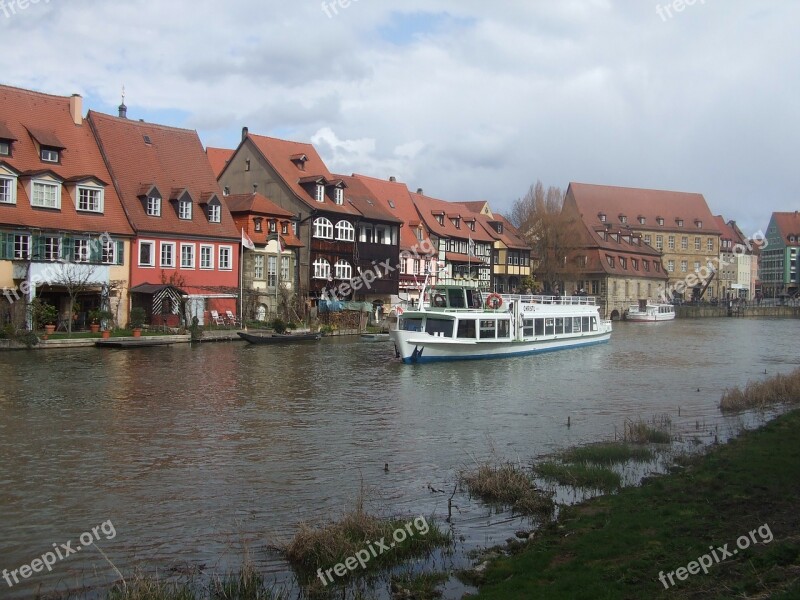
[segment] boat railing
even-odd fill
[[[573,305],[596,305],[596,298],[592,296],[557,296],[535,295],[501,294],[504,303],[512,302],[517,302],[531,304],[550,304]]]

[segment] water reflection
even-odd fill
[[[617,324],[611,344],[532,357],[479,362],[407,366],[396,362],[391,344],[364,344],[348,338],[299,347],[260,347],[231,343],[118,351],[81,350],[0,354],[0,538],[3,544],[1,568],[14,569],[108,518],[113,521],[118,535],[102,547],[117,566],[129,573],[135,566],[199,566],[220,571],[239,567],[245,545],[261,567],[281,581],[287,577],[285,565],[264,548],[290,536],[298,522],[332,519],[352,506],[363,482],[372,511],[387,514],[443,516],[459,470],[494,453],[522,461],[572,445],[613,436],[626,419],[666,413],[687,436],[697,428],[735,431],[737,418],[720,418],[716,405],[723,389],[769,374],[788,371],[798,364],[795,321],[729,320],[678,321],[659,325]],[[466,548],[502,542],[516,526],[460,493],[454,528]],[[87,550],[59,564],[50,575],[37,574],[14,593],[101,581],[110,570],[98,552]]]

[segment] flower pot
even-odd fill
[[[90,329],[91,333],[95,333],[99,332],[100,325],[98,324],[93,324],[95,323],[91,324],[90,325]]]
[[[132,331],[133,337],[140,337],[141,335],[141,328],[134,328]]]
[[[111,331],[109,330],[103,330],[102,333],[102,339],[109,339],[111,336]]]
[[[47,335],[53,334],[56,326],[53,324],[48,324],[46,325],[45,326],[45,331]]]

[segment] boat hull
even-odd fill
[[[412,332],[395,330],[390,333],[400,358],[407,364],[421,364],[435,362],[467,360],[476,360],[524,356],[601,344],[610,341],[611,330],[591,335],[539,340],[462,343],[443,338]]]
[[[321,334],[259,334],[244,332],[237,332],[240,337],[250,343],[259,345],[274,344],[279,344],[317,341],[321,338]]]

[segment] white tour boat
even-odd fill
[[[626,319],[631,321],[640,322],[656,322],[674,320],[676,315],[674,305],[667,303],[651,303],[646,300],[640,300],[638,305],[631,305],[626,314]]]
[[[611,332],[611,322],[601,318],[594,298],[585,296],[559,296],[487,294],[475,289],[453,285],[437,285],[430,290],[430,301],[415,309],[407,309],[399,315],[396,328],[390,331],[398,357],[406,363],[421,363],[439,361],[476,359],[518,356],[590,345],[609,341]]]

